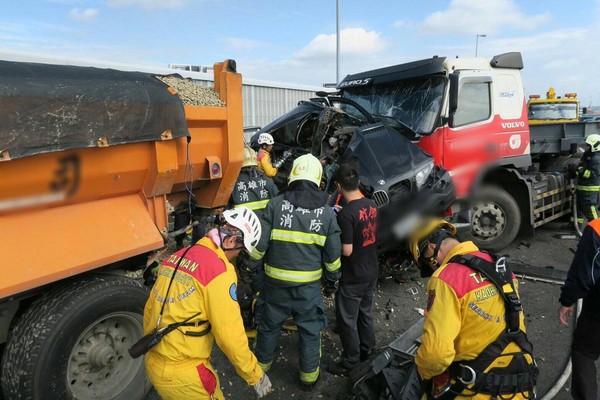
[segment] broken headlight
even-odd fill
[[[424,185],[431,173],[434,167],[434,165],[433,161],[431,161],[424,166],[418,169],[417,170],[415,177],[416,184],[418,189],[419,189]]]

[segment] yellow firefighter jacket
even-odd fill
[[[181,333],[188,331],[200,332],[207,328],[207,324],[181,327],[167,334],[160,343],[151,349],[149,353],[157,353],[166,361],[185,361],[190,359],[209,360],[213,343],[215,338],[219,347],[234,366],[239,376],[250,385],[256,384],[263,374],[254,355],[249,348],[236,295],[237,276],[233,266],[228,260],[221,248],[216,246],[210,238],[204,237],[186,255],[175,274],[159,328],[171,323],[180,322],[200,311],[203,313],[189,322],[208,320],[211,326],[211,332],[202,337],[188,336]],[[159,270],[157,278],[145,307],[144,316],[144,334],[149,333],[155,328],[162,303],[175,267],[185,248],[164,260]]]
[[[270,153],[264,149],[260,149],[257,158],[259,169],[268,177],[274,177],[277,173],[277,168],[273,167],[271,159]]]
[[[447,262],[456,255],[473,254],[491,262],[491,257],[485,253],[480,253],[478,248],[470,241],[458,244],[446,257],[440,267],[434,272],[427,285],[428,293],[427,311],[421,345],[418,350],[415,359],[419,374],[426,380],[443,373],[454,361],[475,359],[487,345],[494,341],[507,327],[505,320],[505,303],[494,285],[479,273],[463,265]],[[498,358],[486,370],[508,364],[512,355]],[[511,342],[502,354],[520,350],[519,346]],[[490,399],[489,395],[478,394],[470,399]],[[523,312],[520,318],[520,328],[525,331]],[[513,282],[518,295],[518,281],[513,277]],[[524,399],[518,393],[513,399]],[[531,358],[527,355],[528,362],[532,362]]]

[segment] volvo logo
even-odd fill
[[[525,122],[523,121],[517,121],[515,122],[502,122],[501,124],[502,128],[506,129],[513,128],[525,128]]]

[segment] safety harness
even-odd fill
[[[505,317],[507,328],[473,360],[467,361],[457,361],[451,364],[449,370],[455,381],[444,394],[435,399],[449,400],[453,399],[458,395],[469,397],[479,393],[489,395],[494,399],[509,400],[519,393],[528,399],[534,399],[538,369],[533,356],[533,348],[524,331],[520,329],[520,314],[522,310],[521,302],[515,290],[512,278],[512,272],[506,263],[504,257],[498,258],[492,255],[493,263],[471,254],[453,256],[448,262],[461,264],[481,273],[495,286],[505,303]],[[486,371],[491,364],[500,357],[512,358],[509,364]],[[516,343],[522,351],[502,354],[510,343]],[[466,389],[472,391],[471,395],[460,394]],[[527,360],[526,355],[530,356],[532,361]]]

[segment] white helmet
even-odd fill
[[[272,145],[274,144],[274,140],[271,134],[267,133],[261,133],[259,136],[258,140],[258,144],[260,145],[264,144],[268,145]]]
[[[600,135],[598,134],[592,134],[588,136],[587,136],[585,140],[586,144],[590,145],[592,152],[596,152],[600,150]]]
[[[258,243],[260,239],[262,231],[260,220],[253,211],[244,206],[240,206],[233,209],[225,210],[222,215],[227,223],[241,231],[243,235],[244,246],[248,252],[252,252]]]
[[[295,159],[288,180],[288,184],[298,180],[307,180],[314,183],[318,186],[320,186],[323,169],[320,161],[316,157],[311,154],[305,154]]]

